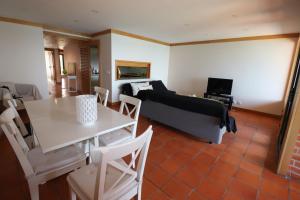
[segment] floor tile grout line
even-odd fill
[[[209,170],[207,171],[206,175],[203,176],[200,181],[198,186],[196,187],[195,188],[196,192],[197,190],[197,188],[202,184],[200,183],[204,183],[203,182],[208,176],[208,175],[216,165],[216,164],[221,156],[222,155],[224,154],[224,150],[222,150],[222,152],[217,156]]]
[[[179,172],[180,171],[185,168],[187,167],[187,163],[178,169],[176,171],[172,176],[172,177],[169,181],[173,178],[176,178],[176,176]],[[202,148],[199,150],[200,151],[196,153],[190,161],[194,159],[199,155],[202,153],[203,153],[203,149]],[[181,181],[184,185],[190,188],[191,188],[190,195],[189,193],[187,197],[191,195],[191,194],[194,189],[196,190],[196,188],[193,188],[188,185],[183,181]],[[165,187],[167,184],[166,182]]]
[[[241,161],[238,166],[238,170],[242,169],[241,166],[241,162],[244,160],[253,163],[257,164],[258,163],[254,161],[249,159],[245,159],[246,152],[248,151],[249,145],[250,145],[256,142],[254,141],[253,137],[258,133],[254,134],[253,134],[251,138],[247,144],[247,150],[242,154],[242,158]],[[260,183],[258,189],[261,189],[262,182],[261,181],[263,178],[263,173],[261,173],[265,170],[268,170],[267,167],[266,161],[264,161],[263,164],[262,169],[259,175],[260,179]],[[198,156],[199,154],[200,150],[203,153],[205,149],[210,148],[206,146],[205,145],[203,149],[202,147],[197,153]],[[169,197],[169,195],[163,191],[159,189],[160,188],[155,185],[154,185],[156,189],[157,192],[158,190],[162,192]],[[228,142],[225,149],[222,150],[222,155],[224,154],[225,150],[226,149],[227,149],[231,146],[230,145]],[[273,128],[270,128],[266,127],[271,130],[266,131],[269,132],[269,131],[271,132],[267,134],[269,135],[274,132]],[[291,193],[291,189],[290,185],[288,185],[289,197],[290,199]],[[188,196],[189,197],[195,189],[195,188],[200,187],[198,186],[196,187],[192,187],[192,189]],[[172,140],[177,140],[177,138],[180,142],[182,138],[173,137]],[[170,177],[172,177],[176,176],[174,175],[180,173],[176,171],[173,176],[172,174]],[[270,142],[268,146],[272,146],[274,142]],[[258,130],[261,130],[260,125],[254,127],[258,127]],[[219,162],[221,153],[216,159],[216,161],[218,157],[218,160]],[[258,198],[260,193],[257,192],[257,198]],[[234,140],[235,142],[237,138],[235,136]],[[269,150],[270,150],[270,147],[265,147]],[[216,165],[210,165],[211,168]],[[183,140],[186,142],[187,140],[184,138]],[[165,144],[167,142],[164,142],[161,146]],[[230,141],[234,141],[231,139],[227,140]],[[230,179],[230,184],[232,181],[232,179]],[[264,132],[263,134],[266,135],[268,135]],[[164,133],[164,129],[161,130],[163,130],[162,133]],[[169,181],[169,180],[165,183],[167,184]],[[227,193],[224,193],[225,197]],[[169,134],[172,136],[173,136],[173,134]],[[193,157],[195,156],[193,153]],[[155,164],[155,166],[159,166],[157,165]],[[151,183],[153,182],[151,181],[150,181]]]
[[[158,190],[159,190],[163,193],[165,194],[172,199],[174,198],[172,197],[167,193],[164,191],[163,190],[164,187],[171,181],[172,177],[169,178],[166,182],[167,183],[165,183],[161,186],[159,186],[152,182],[153,181],[145,177],[147,180],[156,186]]]
[[[176,170],[177,171],[173,173],[169,179],[161,188],[158,185],[159,189],[160,190],[165,193],[162,189],[163,188],[170,182],[172,178],[176,178],[176,175],[183,169],[187,167],[187,163],[186,163]],[[195,155],[194,155],[192,159],[190,159],[190,161],[193,160],[202,153],[203,153],[203,151],[208,147],[204,147],[200,149],[199,150]],[[196,189],[195,187],[192,187],[187,184],[183,181],[181,181],[183,184],[192,189],[191,190],[191,191],[189,195],[187,196],[190,196],[193,190],[197,190]],[[148,180],[154,184],[151,180],[147,179]],[[204,178],[203,176],[202,179]]]
[[[251,142],[254,136],[254,133],[251,138],[249,143],[248,143],[245,151],[241,157],[240,161],[237,167],[235,174],[231,177],[229,182],[228,185],[228,186],[231,185],[231,184],[236,177],[237,174],[241,168],[240,169],[241,162],[244,158],[245,160],[245,156]],[[229,187],[226,187],[225,190],[224,194],[222,196],[222,200],[224,200],[225,199],[227,194],[229,194]],[[236,141],[236,138],[235,139]]]

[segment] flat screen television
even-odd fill
[[[222,94],[231,95],[232,89],[233,80],[232,79],[228,79],[212,78],[208,78],[207,93],[210,94]]]

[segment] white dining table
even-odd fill
[[[75,97],[65,97],[63,98],[52,98],[48,99],[24,102],[34,133],[43,152],[46,153],[52,151],[96,137],[128,126],[134,125],[136,121],[128,116],[123,115],[116,111],[102,105],[98,103],[98,119],[93,125],[83,125],[76,121],[76,106]]]

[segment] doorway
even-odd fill
[[[93,94],[94,92],[94,87],[96,86],[100,86],[100,80],[99,53],[99,41],[87,41],[89,42],[82,43],[80,49],[80,63],[81,83],[81,92],[85,94]]]
[[[50,93],[51,96],[60,97],[81,94],[85,94],[94,93],[94,86],[100,86],[100,69],[99,62],[100,58],[99,51],[99,40],[89,40],[71,37],[59,34],[44,32],[44,45],[48,84]]]
[[[94,87],[96,86],[100,86],[100,82],[99,65],[99,55],[98,46],[91,46],[90,49],[90,58],[91,76],[91,86],[90,91],[91,89],[91,93],[94,93]]]
[[[60,80],[61,84],[61,89],[67,89],[67,85],[65,76],[67,73],[66,66],[65,68],[64,52],[63,50],[59,50],[58,54],[59,58],[60,73],[61,81]]]

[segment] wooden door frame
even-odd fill
[[[91,75],[90,70],[91,72],[90,65],[90,47],[89,42],[87,43],[84,42],[79,45],[80,59],[80,80],[81,86],[80,91],[83,93],[90,94],[91,86]],[[88,63],[88,65],[83,65],[83,60],[82,60],[85,55],[81,53],[85,50],[84,49],[87,51],[88,57],[89,58],[85,58]],[[85,82],[86,81],[88,82]]]
[[[293,108],[292,107],[291,113],[290,120],[286,131],[284,140],[282,146],[282,150],[280,154],[279,162],[277,168],[277,173],[283,175],[287,175],[289,168],[289,164],[293,154],[294,148],[298,134],[297,126],[293,123],[296,123],[294,122],[300,119],[300,114],[299,116],[300,109],[300,105],[299,98],[295,96]],[[290,88],[291,83],[293,76],[297,63],[298,56],[300,52],[300,37],[299,37],[296,43],[292,63],[292,69],[290,70],[290,74],[288,79],[286,96],[284,101],[285,105],[287,101],[288,92]],[[298,90],[300,89],[299,87]]]

